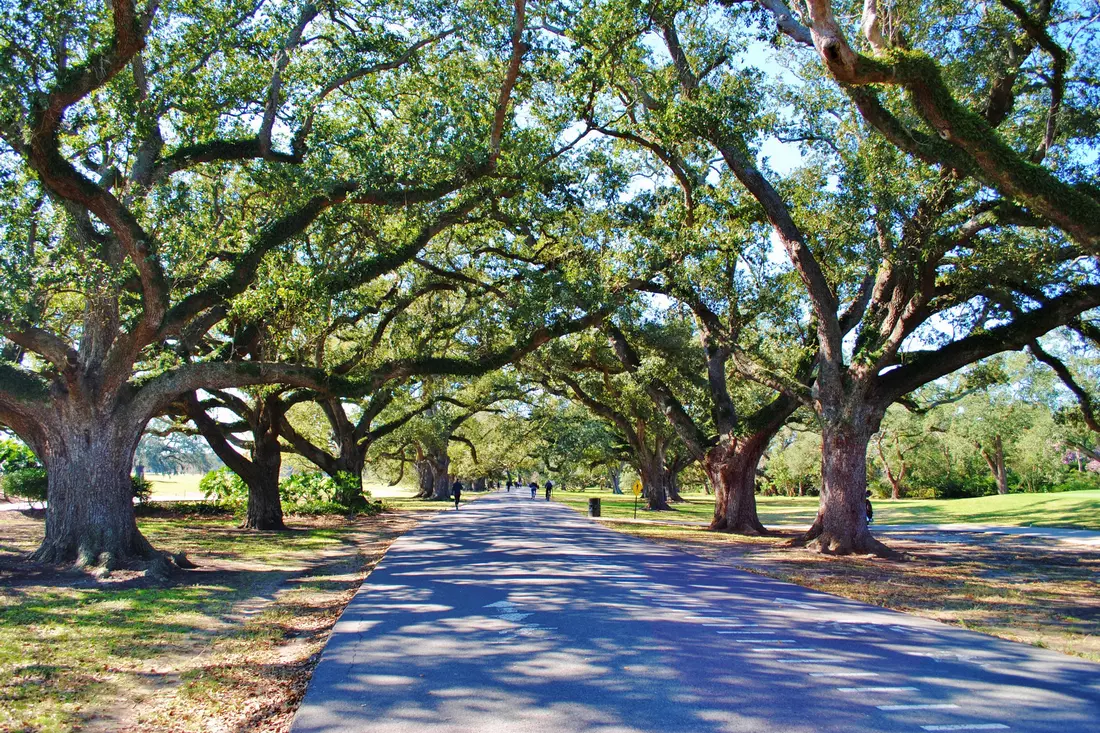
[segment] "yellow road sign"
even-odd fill
[[[643,486],[642,482],[640,480],[636,480],[632,486],[633,492],[635,496],[639,496],[642,494]]]

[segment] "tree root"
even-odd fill
[[[859,555],[868,555],[899,562],[903,562],[909,559],[907,555],[891,548],[868,534],[861,541],[855,542],[845,539],[830,539],[826,534],[822,534],[805,545],[809,549],[814,549],[822,554],[836,556]]]
[[[774,534],[759,522],[753,522],[747,521],[734,526],[727,526],[726,532],[733,534],[756,537],[757,536],[769,536]]]
[[[33,562],[58,566],[71,566],[87,571],[100,578],[108,577],[112,572],[123,569],[142,570],[147,577],[167,578],[179,570],[188,570],[198,567],[182,551],[172,554],[155,549],[143,536],[138,535],[132,552],[124,554],[82,545],[75,554],[75,560],[71,550],[57,543],[44,543],[27,558]]]
[[[793,539],[787,543],[786,547],[805,547],[815,540],[820,537],[824,530],[823,518],[821,514],[818,514],[814,522],[806,533]]]

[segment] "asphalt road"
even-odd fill
[[[996,730],[1061,733],[1100,732],[1100,665],[1025,645],[995,639],[742,572],[611,531],[562,506],[516,493],[498,493],[436,516],[395,542],[338,621],[294,722],[293,732],[352,731],[359,733],[639,733],[721,733]]]

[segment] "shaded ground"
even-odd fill
[[[890,546],[910,554],[910,561],[898,563],[863,557],[836,558],[809,551],[783,547],[792,534],[766,538],[746,538],[694,528],[607,522],[613,529],[665,543],[728,565],[849,598],[950,623],[960,627],[1100,661],[1100,550],[1024,537],[976,535],[954,537],[936,536],[935,540],[889,539]]]
[[[256,533],[239,531],[232,519],[191,516],[167,516],[139,519],[142,530],[158,548],[186,551],[199,568],[162,583],[123,569],[104,577],[25,563],[22,558],[42,537],[42,519],[13,512],[0,513],[0,718],[1,731],[285,731],[328,633],[343,607],[389,544],[417,521],[407,516],[390,515],[348,522],[338,518],[294,518],[289,532]]]

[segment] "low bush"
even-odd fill
[[[352,513],[374,515],[383,510],[382,502],[372,500],[368,491],[364,490],[352,474],[341,473],[335,478],[321,472],[293,474],[280,483],[280,492],[285,510],[291,513],[305,514]]]
[[[132,475],[131,477],[133,497],[138,500],[139,504],[145,504],[150,500],[152,493],[152,482],[142,476]]]
[[[374,515],[384,510],[381,502],[372,500],[368,492],[359,490],[359,483],[349,474],[341,474],[335,479],[321,472],[292,474],[280,482],[280,495],[284,510],[287,514],[315,515],[356,513]],[[248,489],[244,481],[228,468],[222,468],[205,474],[198,485],[205,497],[221,507],[238,512],[243,512],[247,505]],[[339,500],[353,495],[355,499],[347,504]]]
[[[199,483],[199,488],[205,498],[214,502],[218,505],[234,509],[242,509],[247,505],[248,493],[247,487],[243,480],[227,467],[223,467],[205,474]]]
[[[204,516],[233,516],[239,513],[239,509],[205,501],[160,501],[141,504],[135,507],[135,512],[138,516],[149,517],[173,517],[193,515]]]
[[[1084,472],[1073,471],[1065,479],[1047,489],[1052,492],[1064,492],[1100,489],[1100,474],[1089,472]]]
[[[340,487],[328,475],[321,472],[295,473],[280,482],[280,494],[284,504],[303,505],[309,503],[322,503],[333,502]]]
[[[45,469],[31,450],[22,442],[15,440],[1,440],[0,446],[0,491],[7,497],[20,499],[33,503],[45,503],[47,496],[47,474]]]
[[[45,502],[47,497],[47,474],[45,469],[41,467],[28,467],[7,471],[0,478],[0,488],[5,496],[24,500],[33,504]]]

